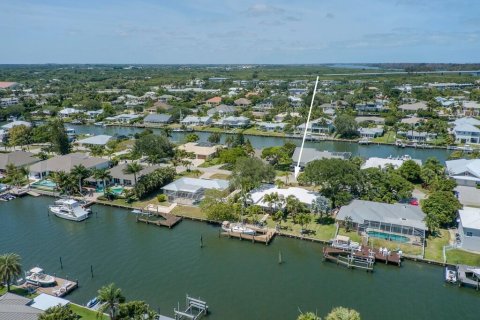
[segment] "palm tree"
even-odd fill
[[[325,319],[328,320],[361,320],[360,314],[355,310],[342,307],[338,307],[336,308],[335,308],[327,315]]]
[[[119,309],[119,305],[125,301],[125,297],[122,294],[121,289],[116,287],[114,283],[110,283],[112,284],[103,287],[98,290],[98,299],[102,306],[98,309],[99,314],[106,312],[108,312],[110,316],[111,320],[117,320],[117,314]]]
[[[75,320],[79,319],[79,316],[72,311],[69,306],[65,305],[65,306],[58,305],[58,306],[51,307],[49,308],[43,313],[39,316],[38,320],[55,320],[59,319],[64,320]]]
[[[104,196],[106,196],[106,180],[111,178],[110,171],[109,173],[108,169],[96,169],[93,171],[93,175],[96,180],[100,180],[103,182],[103,186]]]
[[[54,172],[52,175],[52,179],[56,184],[57,189],[62,193],[65,193],[70,194],[72,191],[76,186],[76,178],[72,175],[70,175],[62,171],[58,171],[60,172]]]
[[[267,203],[270,210],[271,211],[274,204],[275,204],[275,210],[276,208],[276,204],[278,201],[279,197],[278,193],[274,192],[272,193],[266,194],[263,198],[263,202]]]
[[[82,194],[82,183],[83,179],[87,178],[91,173],[85,166],[81,165],[76,165],[72,168],[71,173],[72,175],[78,179],[78,183],[79,189],[80,194]]]
[[[0,255],[0,278],[3,282],[7,284],[7,291],[10,291],[10,283],[21,275],[21,260],[20,256],[14,253],[8,253],[6,254]]]
[[[133,162],[128,164],[127,164],[125,168],[123,169],[123,173],[128,174],[132,174],[134,175],[134,179],[135,185],[137,182],[137,173],[141,172],[143,170],[143,166],[141,165],[137,162]]]
[[[315,314],[311,312],[306,312],[308,313],[302,313],[298,316],[297,320],[320,320],[322,319]]]
[[[27,180],[28,187],[30,187],[30,183],[29,178],[30,171],[28,167],[22,167],[20,170],[21,174],[26,177],[26,182]]]

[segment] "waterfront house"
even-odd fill
[[[64,108],[58,112],[58,115],[62,118],[67,118],[77,114],[81,113],[81,111],[77,109],[73,108]]]
[[[96,120],[97,117],[103,113],[103,110],[92,110],[90,111],[86,111],[85,114],[87,116],[87,120],[91,120],[92,121]]]
[[[382,136],[384,132],[383,128],[378,127],[376,128],[359,128],[358,130],[360,137],[365,138],[369,138],[371,139]]]
[[[30,122],[17,120],[17,121],[10,122],[0,127],[3,129],[7,131],[13,128],[13,127],[23,125],[27,127],[31,127],[31,123]]]
[[[87,137],[87,138],[79,140],[76,143],[81,146],[87,147],[96,146],[105,146],[113,137],[109,135],[97,135],[95,136]]]
[[[464,186],[470,186],[474,187],[480,184],[480,159],[459,159],[453,160],[446,161],[446,172],[448,176],[456,181],[457,185]]]
[[[220,146],[216,145],[206,142],[189,142],[178,146],[178,149],[185,151],[185,152],[194,154],[196,159],[199,159],[208,160],[216,156],[220,147]]]
[[[242,116],[237,117],[233,116],[223,118],[216,122],[216,125],[221,127],[232,128],[244,128],[249,126],[250,124],[250,119],[246,117]]]
[[[304,148],[302,154],[301,161],[299,165],[303,168],[310,162],[315,160],[326,159],[335,159],[333,158],[345,160],[351,157],[351,152],[338,152],[322,151],[312,148]],[[300,147],[297,147],[294,152],[292,157],[293,163],[292,165],[297,165],[300,153]]]
[[[415,113],[419,111],[420,110],[426,110],[428,109],[426,103],[421,101],[414,103],[409,103],[400,105],[398,108],[400,110],[407,113]]]
[[[213,97],[205,101],[205,105],[206,104],[210,106],[216,106],[220,104],[222,100],[222,98],[218,96],[214,97]]]
[[[408,237],[413,236],[413,241],[422,244],[427,228],[424,221],[425,215],[419,206],[398,203],[392,204],[360,200],[354,200],[348,205],[341,207],[336,217],[337,221],[342,224],[349,220],[353,229],[359,232],[364,232],[368,234],[380,236],[387,236],[391,234],[403,235]]]
[[[248,107],[251,103],[252,102],[248,99],[244,98],[240,98],[234,101],[235,106],[236,105],[242,107]]]
[[[398,169],[404,162],[408,160],[412,160],[421,166],[422,165],[422,161],[417,159],[412,159],[409,157],[389,158],[369,157],[361,167],[361,169],[376,168],[382,169],[382,170],[387,168],[389,166],[393,167],[394,169]]]
[[[41,179],[45,177],[49,174],[53,172],[62,172],[69,173],[75,165],[82,165],[88,169],[105,169],[109,167],[110,163],[108,160],[96,157],[92,157],[87,155],[83,153],[70,153],[72,154],[61,155],[55,156],[46,160],[41,161],[34,164],[29,167],[30,171],[29,176],[34,179]]]
[[[367,102],[363,103],[359,103],[355,104],[355,110],[358,112],[380,112],[384,110],[384,105],[380,103],[374,102]]]
[[[297,187],[279,188],[274,185],[266,184],[249,192],[249,200],[250,204],[258,205],[265,209],[271,209],[275,210],[272,203],[265,201],[265,196],[275,193],[279,195],[279,197],[285,199],[290,196],[295,196],[300,202],[304,204],[309,208],[312,204],[320,195],[319,193],[302,188]]]
[[[480,114],[480,103],[479,103],[475,101],[464,101],[459,105],[461,106],[462,114],[469,116],[479,116]]]
[[[0,297],[0,320],[37,320],[43,312],[42,310],[30,306],[33,301],[29,298],[8,292],[1,296]]]
[[[296,112],[282,112],[284,113],[280,113],[274,116],[274,121],[277,122],[285,122],[289,117],[292,118],[297,117],[301,117],[300,113]]]
[[[453,127],[452,131],[455,137],[455,141],[458,143],[480,143],[480,129],[477,127],[480,126],[480,120],[470,117],[465,117],[456,120],[452,123]]]
[[[140,118],[142,116],[135,114],[122,114],[114,116],[105,118],[106,122],[107,121],[118,123],[129,123],[135,120]]]
[[[239,109],[236,107],[223,104],[214,107],[208,110],[207,109],[207,114],[210,116],[217,114],[223,117],[224,116],[234,115],[234,113]]]
[[[0,173],[4,173],[8,165],[13,164],[17,168],[21,167],[28,166],[37,162],[41,160],[32,153],[23,151],[15,151],[7,153],[0,153]]]
[[[399,137],[403,137],[413,142],[424,142],[429,141],[436,138],[437,137],[437,133],[425,132],[419,132],[414,130],[411,130],[407,131],[398,131],[397,134]]]
[[[183,177],[163,187],[162,188],[163,192],[168,198],[168,202],[190,205],[196,205],[203,198],[206,190],[215,190],[224,191],[228,189],[230,183],[226,180],[218,179],[204,179],[185,177]]]
[[[135,186],[135,175],[131,174],[124,173],[124,171],[127,167],[127,163],[122,163],[115,166],[110,169],[111,180],[115,185],[130,186]],[[149,174],[158,169],[163,167],[156,165],[150,165],[148,166],[143,166],[143,168],[140,172],[136,173],[137,180],[142,176]]]
[[[473,251],[480,253],[480,209],[471,207],[465,207],[459,211],[458,218],[458,233],[460,236],[460,242],[459,247],[466,250]]]
[[[213,121],[211,116],[197,117],[199,116],[188,116],[179,122],[183,125],[188,126],[202,126],[211,124]]]
[[[143,120],[145,124],[162,124],[164,125],[173,122],[173,118],[171,115],[167,114],[161,114],[153,113],[148,115],[143,119]]]
[[[334,129],[335,128],[332,120],[323,117],[311,121],[309,122],[307,130],[307,134],[330,134]],[[301,132],[304,132],[305,128],[305,123],[301,124],[301,125],[297,126],[297,130]]]
[[[372,123],[378,125],[382,125],[385,123],[385,119],[383,117],[373,116],[359,116],[355,118],[355,121],[358,123]]]
[[[278,132],[283,131],[286,125],[286,123],[280,122],[258,122],[256,125],[259,130],[269,132]]]

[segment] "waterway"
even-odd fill
[[[419,159],[423,161],[430,157],[435,157],[443,164],[448,158],[450,151],[443,149],[426,149],[404,148],[398,148],[392,145],[360,145],[355,142],[331,141],[324,141],[310,142],[305,142],[305,147],[315,148],[319,150],[324,150],[342,152],[351,152],[353,156],[359,156],[364,158],[375,157],[387,157],[391,156],[396,157],[402,156],[407,154],[415,159]],[[145,129],[133,127],[111,126],[106,127],[90,125],[68,125],[68,127],[74,128],[77,134],[92,134],[96,135],[100,134],[115,135],[132,135]],[[300,146],[302,140],[298,139],[288,139],[280,137],[252,136],[246,136],[250,141],[254,148],[263,148],[272,146],[283,145],[285,141],[289,140]],[[172,132],[172,141],[183,141],[186,134],[185,132]],[[200,141],[206,141],[211,133],[207,132],[195,132],[199,135]],[[224,142],[227,135],[222,133],[222,143]],[[161,129],[151,129],[156,133],[160,133]]]
[[[79,280],[80,287],[66,298],[84,305],[102,285],[115,282],[129,299],[144,299],[155,309],[166,315],[173,315],[173,306],[183,302],[186,293],[202,297],[210,306],[212,320],[225,319],[235,320],[252,319],[296,319],[299,310],[316,310],[323,316],[334,306],[341,305],[357,309],[362,315],[362,319],[477,319],[480,312],[480,293],[475,290],[444,284],[443,268],[421,263],[405,262],[402,267],[377,265],[374,273],[347,269],[321,260],[322,246],[315,243],[278,237],[268,246],[232,239],[218,237],[218,227],[200,222],[184,221],[172,230],[136,223],[134,216],[126,210],[101,206],[93,206],[94,215],[84,223],[69,222],[47,214],[47,206],[53,202],[53,198],[41,197],[27,197],[0,204],[0,253],[15,252],[21,255],[24,269],[39,265],[49,273]],[[278,264],[278,252],[281,251],[284,263]],[[93,279],[89,271],[92,264],[94,274]],[[200,247],[200,236],[205,247]],[[61,256],[64,269],[60,269]]]

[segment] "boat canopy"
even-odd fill
[[[43,273],[44,270],[42,268],[38,267],[35,267],[31,269],[30,272],[33,273]]]

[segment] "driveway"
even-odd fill
[[[473,187],[462,186],[458,186],[454,189],[459,193],[459,199],[460,203],[467,206],[480,207],[480,189]]]

